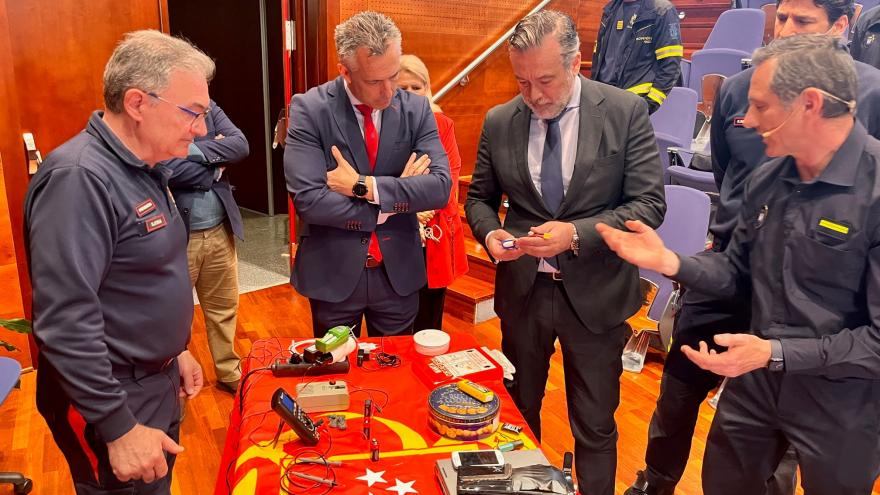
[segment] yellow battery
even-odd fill
[[[469,380],[462,380],[457,383],[459,389],[470,396],[484,403],[492,401],[494,397],[494,392],[486,387],[473,382]]]

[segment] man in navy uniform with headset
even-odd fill
[[[680,347],[685,356],[702,369],[730,378],[709,433],[703,465],[703,493],[710,495],[761,494],[787,448],[795,450],[805,495],[869,495],[880,469],[880,214],[880,144],[855,117],[858,75],[840,36],[800,35],[777,40],[756,52],[748,96],[750,105],[742,124],[760,134],[771,160],[753,172],[747,184],[736,225],[725,250],[682,257],[666,248],[653,230],[638,221],[627,222],[628,233],[602,224],[596,227],[611,248],[623,258],[642,267],[652,269],[717,298],[726,300],[745,287],[750,287],[752,316],[747,333],[724,333],[693,340]]]
[[[750,319],[748,290],[743,291],[737,297],[721,300],[695,290],[688,290],[676,320],[673,344],[666,359],[657,406],[650,423],[645,470],[638,473],[636,482],[626,493],[630,495],[671,495],[684,472],[688,459],[700,404],[722,379],[717,375],[699,368],[684,356],[679,348],[681,344],[695,345],[700,339],[711,343],[712,336],[719,333],[747,331]],[[744,197],[745,188],[751,173],[768,160],[761,137],[756,131],[743,125],[749,105],[748,94],[753,68],[727,78],[718,94],[711,123],[711,144],[714,173],[720,195],[714,220],[710,227],[714,251],[724,251],[733,232]],[[778,3],[774,32],[776,39],[807,32],[839,36],[844,32],[854,11],[853,0],[783,0]],[[858,106],[856,117],[872,136],[880,137],[880,70],[856,61],[855,68],[858,80]],[[768,487],[768,493],[782,495],[794,492],[795,460],[788,455]]]

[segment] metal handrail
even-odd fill
[[[481,63],[511,36],[516,26],[514,25],[469,64],[458,74],[454,77],[441,89],[433,95],[432,101],[436,102],[450,91],[454,87],[459,84]],[[543,9],[546,5],[550,3],[550,0],[543,0],[528,13],[530,15]]]

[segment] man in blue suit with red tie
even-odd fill
[[[390,18],[379,13],[364,11],[336,26],[335,37],[340,77],[292,98],[284,163],[288,190],[293,194],[295,210],[299,216],[298,247],[290,278],[297,291],[309,298],[316,338],[335,325],[357,325],[365,315],[371,334],[394,335],[410,332],[418,307],[418,291],[426,282],[425,265],[418,230],[416,212],[443,208],[451,189],[448,161],[438,137],[436,124],[427,99],[397,89],[401,50],[401,33]]]

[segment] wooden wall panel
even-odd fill
[[[18,318],[24,315],[21,293],[9,212],[9,206],[4,195],[0,193],[0,318]],[[0,348],[0,355],[8,355],[20,361],[23,366],[29,366],[31,362],[28,339],[26,335],[19,334],[0,328],[0,339],[13,344],[19,348],[20,352],[10,353]],[[2,156],[0,156],[0,191],[4,191],[3,169]]]
[[[0,239],[11,233],[14,245],[16,271],[1,263],[0,281],[5,282],[15,275],[20,283],[20,293],[13,293],[0,286],[0,307],[17,307],[15,298],[27,314],[30,310],[30,294],[22,235],[23,204],[28,182],[27,166],[21,132],[34,132],[37,147],[45,157],[53,149],[83,129],[91,111],[102,106],[102,77],[104,64],[123,33],[137,29],[154,28],[167,30],[167,0],[131,0],[123,3],[113,0],[27,0],[0,0],[0,153],[3,159],[4,188],[0,192],[4,196],[6,208],[0,212]],[[30,360],[17,355],[26,367]]]
[[[125,2],[97,1],[68,1],[7,1],[8,15],[13,24],[10,31],[11,45],[13,53],[16,85],[29,91],[19,100],[22,129],[35,132],[36,143],[44,157],[53,149],[83,129],[91,112],[96,109],[103,108],[102,83],[104,65],[123,34],[131,30],[160,27],[163,18],[158,0],[130,0]],[[52,109],[46,109],[46,101],[52,101]]]
[[[403,32],[403,52],[418,55],[426,64],[432,76],[432,88],[435,93],[539,3],[534,0],[526,2],[519,0],[460,0],[442,3],[430,0],[401,1],[397,0],[341,0],[328,2],[327,30],[332,47],[328,51],[327,77],[332,78],[337,75],[335,54],[332,44],[332,32],[336,24],[362,10],[375,10],[389,15]],[[482,64],[470,74],[468,84],[454,89],[438,102],[446,114],[455,121],[457,137],[463,161],[462,175],[470,174],[473,169],[480,132],[485,114],[492,107],[508,100],[517,94],[517,88],[509,65],[506,46],[502,45]],[[603,2],[599,0],[555,0],[546,7],[566,12],[576,21],[581,38],[583,59],[588,60],[592,52]]]
[[[12,52],[8,35],[10,22],[4,0],[0,2],[0,318],[23,316],[23,302],[30,299],[29,285],[25,279],[24,290],[28,298],[22,298],[22,289],[19,283],[27,274],[24,258],[24,247],[21,241],[22,210],[21,206],[27,181],[26,158],[19,130],[18,94],[15,87]],[[27,338],[0,328],[0,337],[18,346],[22,352],[10,354],[25,367],[32,364]],[[12,184],[18,184],[18,187],[5,187]],[[9,164],[19,165],[14,167]]]

